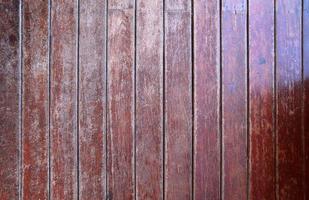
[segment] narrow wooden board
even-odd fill
[[[136,11],[136,62],[136,193],[137,199],[163,199],[163,119],[163,32],[163,0],[138,0]]]
[[[302,80],[302,70],[301,61],[302,57],[301,40],[301,16],[302,4],[300,0],[291,1],[287,0],[277,1],[276,24],[276,76],[277,118],[277,159],[278,186],[277,190],[278,194],[278,198],[283,200],[288,199],[303,199],[304,190],[303,183],[303,166],[304,158],[302,144],[301,112],[302,98],[301,88]]]
[[[113,0],[109,2],[108,9],[108,89],[108,130],[107,134],[108,156],[107,178],[108,182],[108,199],[133,199],[135,195],[134,192],[134,72],[134,4],[133,0],[127,1]]]
[[[192,69],[191,46],[191,10],[190,1],[184,0],[180,1],[166,0],[165,27],[165,101],[165,158],[165,186],[164,190],[165,199],[192,199],[192,112]]]
[[[251,200],[270,199],[275,199],[275,183],[276,179],[275,170],[275,141],[274,110],[275,106],[274,101],[274,20],[274,1],[252,0],[249,3],[249,61],[249,99],[250,139],[250,154],[249,177],[249,196]]]
[[[80,2],[80,26],[79,49],[79,97],[79,162],[80,184],[79,195],[81,199],[105,199],[105,169],[106,163],[105,146],[104,142],[105,132],[105,100],[106,92],[105,88],[106,82],[105,69],[105,35],[106,27],[105,23],[106,11],[106,2],[101,0],[94,0],[88,1],[84,0]]]
[[[78,195],[77,188],[78,187],[77,170],[78,166],[77,161],[77,79],[77,29],[78,15],[77,0],[71,0],[65,1],[53,0],[51,10],[51,32],[52,36],[51,43],[51,106],[50,110],[51,116],[51,159],[51,199],[76,199]]]
[[[222,82],[222,132],[223,136],[222,141],[222,166],[222,195],[223,199],[236,200],[247,198],[247,161],[248,157],[247,152],[247,47],[247,25],[247,6],[245,0],[224,0],[222,3]]]
[[[5,1],[0,3],[0,64],[0,131],[0,150],[1,154],[0,159],[0,199],[18,199],[19,193],[19,129],[20,131],[19,122],[20,114],[19,110],[20,80],[19,53],[19,1],[15,0],[16,1]]]
[[[198,0],[194,2],[194,90],[194,199],[211,199],[216,200],[220,199],[220,148],[221,142],[220,137],[220,6],[219,8],[220,1],[216,0]]]
[[[48,1],[37,1],[35,2],[28,0],[23,1],[23,107],[22,128],[23,132],[22,137],[22,156],[23,160],[22,165],[22,187],[23,199],[48,199],[48,152],[49,120],[49,91],[48,86],[49,77],[48,24]]]

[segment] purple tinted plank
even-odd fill
[[[0,150],[1,154],[0,159],[0,199],[6,200],[11,199],[18,199],[19,193],[19,140],[19,118],[20,114],[19,110],[20,72],[18,59],[19,55],[19,1],[1,1],[0,6],[0,67],[0,135]]]
[[[250,101],[249,103],[250,113],[249,117],[250,123],[250,162],[249,171],[250,177],[249,181],[250,193],[249,192],[250,199],[254,199],[258,200],[263,199],[275,199],[275,149],[274,126],[274,117],[273,113],[274,109],[274,64],[274,1],[254,0],[249,1],[249,45],[250,43],[249,50],[249,79],[250,83],[249,94]]]
[[[222,101],[222,132],[223,136],[222,141],[223,145],[222,149],[222,163],[223,167],[222,172],[222,193],[223,199],[237,200],[239,199],[247,199],[247,114],[247,85],[247,60],[246,56],[247,52],[246,46],[247,42],[246,35],[246,23],[247,6],[245,0],[223,0],[222,17]]]
[[[191,53],[191,8],[182,9],[182,5],[189,4],[189,1],[182,1],[166,1],[167,8],[165,22],[165,92],[165,153],[165,190],[164,194],[166,199],[192,199],[192,92],[191,88],[192,84]]]
[[[108,15],[108,96],[108,130],[107,135],[108,155],[107,172],[108,198],[113,199],[127,199],[129,200],[134,198],[134,67],[133,63],[134,55],[134,16],[133,1],[113,0],[109,2]]]
[[[52,33],[51,48],[51,106],[50,110],[51,114],[51,199],[77,199],[77,140],[77,61],[77,42],[77,0],[71,0],[65,1],[53,0],[51,10],[51,35]]]
[[[84,0],[80,2],[80,36],[79,40],[80,64],[80,81],[79,117],[79,129],[80,171],[80,199],[105,199],[105,147],[104,142],[105,118],[105,97],[106,93],[105,88],[105,30],[106,28],[105,23],[106,5],[105,1],[95,0],[88,1]]]
[[[136,20],[137,30],[136,53],[137,51],[136,70],[136,145],[136,194],[138,199],[163,199],[163,182],[162,178],[163,166],[163,134],[162,127],[163,107],[162,95],[163,89],[163,4],[163,0],[137,0],[137,16]]]
[[[301,0],[291,1],[287,0],[277,1],[276,24],[276,62],[277,100],[277,148],[278,198],[281,199],[303,199],[304,190],[303,183],[303,159],[304,159],[302,146],[301,109],[302,102],[301,85],[302,77],[301,54]]]
[[[23,170],[22,191],[24,199],[48,199],[48,139],[49,127],[48,123],[49,119],[48,86],[49,74],[48,51],[48,1],[35,1],[26,0],[23,4],[24,9],[23,21],[24,19],[23,30],[23,88],[23,140],[22,142],[23,146],[22,153],[23,161],[22,166]]]
[[[199,0],[194,2],[194,82],[194,136],[194,199],[220,199],[220,132],[219,125],[220,83],[220,9],[218,0]]]

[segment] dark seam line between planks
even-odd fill
[[[137,0],[134,0],[134,11],[133,15],[134,37],[133,46],[134,46],[133,65],[133,105],[134,103],[133,108],[133,132],[133,173],[134,179],[133,181],[134,187],[133,191],[135,200],[137,199],[136,190],[137,192],[136,179],[136,93],[137,95],[136,88],[136,68],[137,70],[136,64],[137,52],[136,48],[137,48],[136,42],[137,40],[137,36],[136,32],[137,28],[136,24],[137,24],[136,18],[137,14]]]
[[[222,0],[220,0],[219,5],[219,20],[220,28],[219,26],[220,42],[219,40],[220,46],[220,59],[220,86],[219,84],[220,89],[220,93],[219,112],[219,122],[220,140],[220,199],[223,200],[224,198],[224,193],[223,188],[224,190],[223,183],[224,174],[223,167],[223,117],[222,119],[223,113],[223,105],[222,100],[223,102],[223,97],[222,74],[222,31],[222,7],[223,5]]]
[[[105,199],[108,199],[108,183],[107,164],[108,159],[107,154],[108,150],[107,147],[107,143],[108,117],[108,91],[108,67],[108,0],[105,0],[105,48],[104,46],[105,50],[105,107],[104,111],[105,117],[105,126],[104,130],[105,130],[104,140],[105,146],[103,147],[105,151],[103,151],[105,155],[105,164],[104,168],[105,176]]]
[[[162,141],[162,182],[162,199],[165,200],[165,159],[165,137],[165,109],[166,111],[165,104],[165,66],[166,62],[165,55],[165,0],[163,0],[163,24],[163,39],[162,43],[163,53],[162,57],[163,61],[162,77],[163,81],[162,86],[162,105],[163,103],[162,114],[163,121],[162,124],[162,136],[163,134]]]
[[[50,130],[51,118],[51,2],[52,4],[51,0],[48,0],[48,200],[52,199],[51,198],[51,128]]]
[[[277,127],[277,81],[276,77],[277,71],[277,28],[277,15],[276,17],[277,2],[278,1],[274,0],[274,69],[273,80],[274,78],[273,85],[274,90],[273,97],[273,104],[274,108],[273,112],[274,126],[274,134],[275,144],[274,142],[275,147],[274,150],[275,156],[274,160],[275,164],[275,199],[278,200],[279,196],[278,177],[279,179],[278,172],[278,146]]]
[[[24,1],[20,0],[19,5],[19,101],[19,140],[18,145],[19,149],[18,162],[18,186],[19,200],[23,199],[22,198],[22,134],[23,130],[22,127],[23,115],[22,117],[23,104],[22,106],[23,84],[23,51],[22,47],[23,41],[23,2]]]
[[[191,165],[192,163],[191,169],[192,167],[191,174],[191,197],[193,200],[195,199],[194,190],[195,185],[194,183],[195,181],[194,170],[195,164],[194,166],[195,150],[194,142],[195,142],[194,136],[195,138],[194,131],[194,110],[195,106],[194,105],[195,100],[194,97],[194,85],[195,81],[194,70],[195,69],[194,64],[194,55],[195,57],[194,50],[194,0],[191,0],[191,18],[190,16],[191,22],[191,107],[192,105],[191,112],[192,116],[191,123],[191,139],[192,137],[191,146]]]
[[[249,29],[250,22],[249,20],[250,16],[250,12],[249,7],[250,0],[247,0],[246,5],[247,14],[246,19],[246,57],[247,55],[246,62],[246,73],[247,77],[246,78],[247,83],[246,84],[246,101],[247,99],[246,107],[247,111],[246,109],[246,130],[247,154],[247,170],[247,184],[246,182],[247,188],[246,187],[247,196],[247,200],[251,199],[250,198],[250,156],[249,158],[250,152],[250,106],[250,91],[249,93],[250,87],[250,66],[249,68],[250,60],[249,62],[250,50]]]
[[[79,165],[80,159],[79,138],[79,96],[80,98],[79,89],[79,81],[80,83],[79,77],[80,79],[79,72],[79,49],[80,51],[79,44],[80,26],[80,0],[77,0],[77,18],[76,37],[76,68],[77,66],[76,73],[76,91],[77,89],[76,96],[76,136],[77,154],[77,167],[76,165],[77,171],[76,175],[77,177],[77,199],[79,199],[80,187],[80,179],[79,181],[80,175],[80,163]]]

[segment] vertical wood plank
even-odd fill
[[[194,2],[194,199],[220,199],[220,120],[219,112],[220,107],[220,9],[218,0],[198,0]]]
[[[50,110],[51,114],[51,199],[77,199],[77,186],[78,182],[77,177],[77,56],[77,15],[78,15],[77,0],[71,0],[65,1],[59,0],[53,0],[51,10],[51,32],[52,36],[51,43],[52,52],[51,57],[51,106]]]
[[[127,199],[129,200],[134,198],[134,64],[134,1],[110,0],[108,7],[108,131],[107,135],[108,151],[108,184],[108,199]]]
[[[180,1],[166,0],[165,27],[165,101],[165,169],[165,199],[192,199],[192,92],[191,88],[192,84],[191,53],[191,10],[190,1],[184,0]]]
[[[79,60],[80,64],[80,84],[79,89],[80,93],[79,106],[79,128],[80,174],[80,199],[105,199],[105,147],[104,143],[105,117],[105,94],[106,96],[105,86],[106,82],[105,77],[105,23],[106,5],[105,1],[93,0],[90,1],[82,0],[80,2],[80,29],[79,48],[80,56]]]
[[[0,79],[0,150],[1,154],[0,159],[0,199],[18,199],[19,191],[19,129],[20,131],[19,122],[19,118],[20,114],[19,109],[20,82],[19,56],[19,1],[15,0],[16,1],[1,1],[0,5]]]
[[[278,184],[278,199],[303,199],[304,190],[302,178],[303,176],[303,159],[304,159],[302,146],[301,111],[302,100],[301,89],[302,74],[301,57],[301,6],[302,4],[300,0],[290,1],[285,0],[281,1],[277,1],[276,24],[276,48],[276,64],[277,68],[276,72],[277,90],[277,148]]]
[[[223,119],[222,123],[223,145],[222,155],[223,159],[222,179],[223,185],[222,191],[223,199],[247,199],[247,100],[247,85],[247,55],[247,42],[246,23],[247,13],[245,0],[224,0],[222,6],[222,85],[222,114]]]
[[[163,199],[163,182],[162,177],[163,173],[163,133],[162,129],[163,105],[163,51],[163,0],[137,0],[136,32],[136,55],[136,110],[136,193],[137,199]]]
[[[250,199],[254,199],[258,200],[263,199],[275,199],[275,148],[274,125],[274,117],[273,113],[275,105],[274,104],[274,19],[274,1],[250,0],[249,3],[249,34],[249,83],[250,81],[249,96],[250,101],[249,103],[250,113],[249,117],[250,121],[250,151],[249,182],[250,192],[249,190]]]
[[[23,139],[22,143],[23,147],[22,152],[23,162],[22,166],[23,170],[23,191],[22,191],[24,199],[48,199],[48,144],[49,122],[48,83],[49,78],[48,43],[48,1],[36,1],[24,0],[24,17],[23,32],[23,65],[24,63],[23,76]]]

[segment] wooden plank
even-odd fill
[[[222,172],[222,198],[231,200],[236,199],[247,199],[247,193],[247,115],[247,56],[246,21],[247,15],[246,4],[246,0],[224,0],[222,6],[222,85],[223,83],[222,90],[222,132],[223,136],[222,141],[223,145],[222,150],[222,163],[223,167]]]
[[[51,114],[51,158],[51,199],[77,199],[77,191],[78,184],[77,175],[77,56],[77,16],[78,12],[76,0],[72,0],[64,1],[56,0],[52,2],[51,13],[51,32],[52,36],[51,45],[52,52],[51,59],[51,106],[50,110]]]
[[[48,42],[48,1],[38,1],[34,2],[29,0],[25,0],[23,4],[24,8],[23,12],[24,12],[23,18],[24,22],[23,27],[23,108],[23,129],[22,143],[23,147],[22,152],[23,164],[22,162],[23,174],[22,192],[24,199],[48,199],[48,149],[49,123],[49,96],[48,83],[49,79]]]
[[[163,91],[163,0],[137,0],[137,6],[136,26],[137,30],[136,37],[136,86],[136,193],[137,199],[163,199],[163,140]]]
[[[107,198],[112,199],[134,199],[134,193],[134,67],[133,63],[134,57],[134,4],[133,0],[129,1],[111,0],[108,6],[108,89],[108,130],[107,134],[108,156],[107,176],[108,194]]]
[[[166,199],[192,199],[192,92],[191,88],[192,84],[191,53],[191,12],[190,1],[183,0],[181,1],[166,1],[165,26],[165,99],[165,156],[165,190],[164,194]]]
[[[93,0],[89,1],[83,0],[80,3],[80,20],[79,57],[80,74],[79,87],[80,94],[79,103],[79,136],[80,166],[79,170],[80,176],[80,199],[105,199],[105,168],[106,162],[104,138],[105,128],[105,97],[106,93],[105,88],[106,83],[105,74],[105,27],[106,1]]]
[[[199,0],[194,2],[194,88],[194,199],[220,199],[220,120],[220,46],[220,9],[218,0]]]
[[[0,135],[0,150],[1,154],[0,159],[0,199],[18,199],[19,193],[19,129],[20,131],[19,122],[19,118],[20,114],[19,109],[20,82],[19,55],[19,1],[1,1],[0,6],[0,67]]]
[[[275,152],[274,117],[273,113],[275,105],[274,104],[274,1],[254,0],[249,1],[249,61],[249,80],[250,84],[249,93],[249,105],[250,135],[249,142],[250,140],[249,183],[249,198],[258,200],[263,199],[275,199],[275,183],[276,179],[275,168]]]
[[[276,24],[276,62],[277,70],[276,68],[277,108],[277,142],[278,192],[278,199],[303,199],[304,190],[302,178],[303,176],[303,153],[302,148],[301,107],[302,103],[301,84],[302,79],[301,52],[301,0],[292,1],[284,0],[282,1],[277,1]]]

